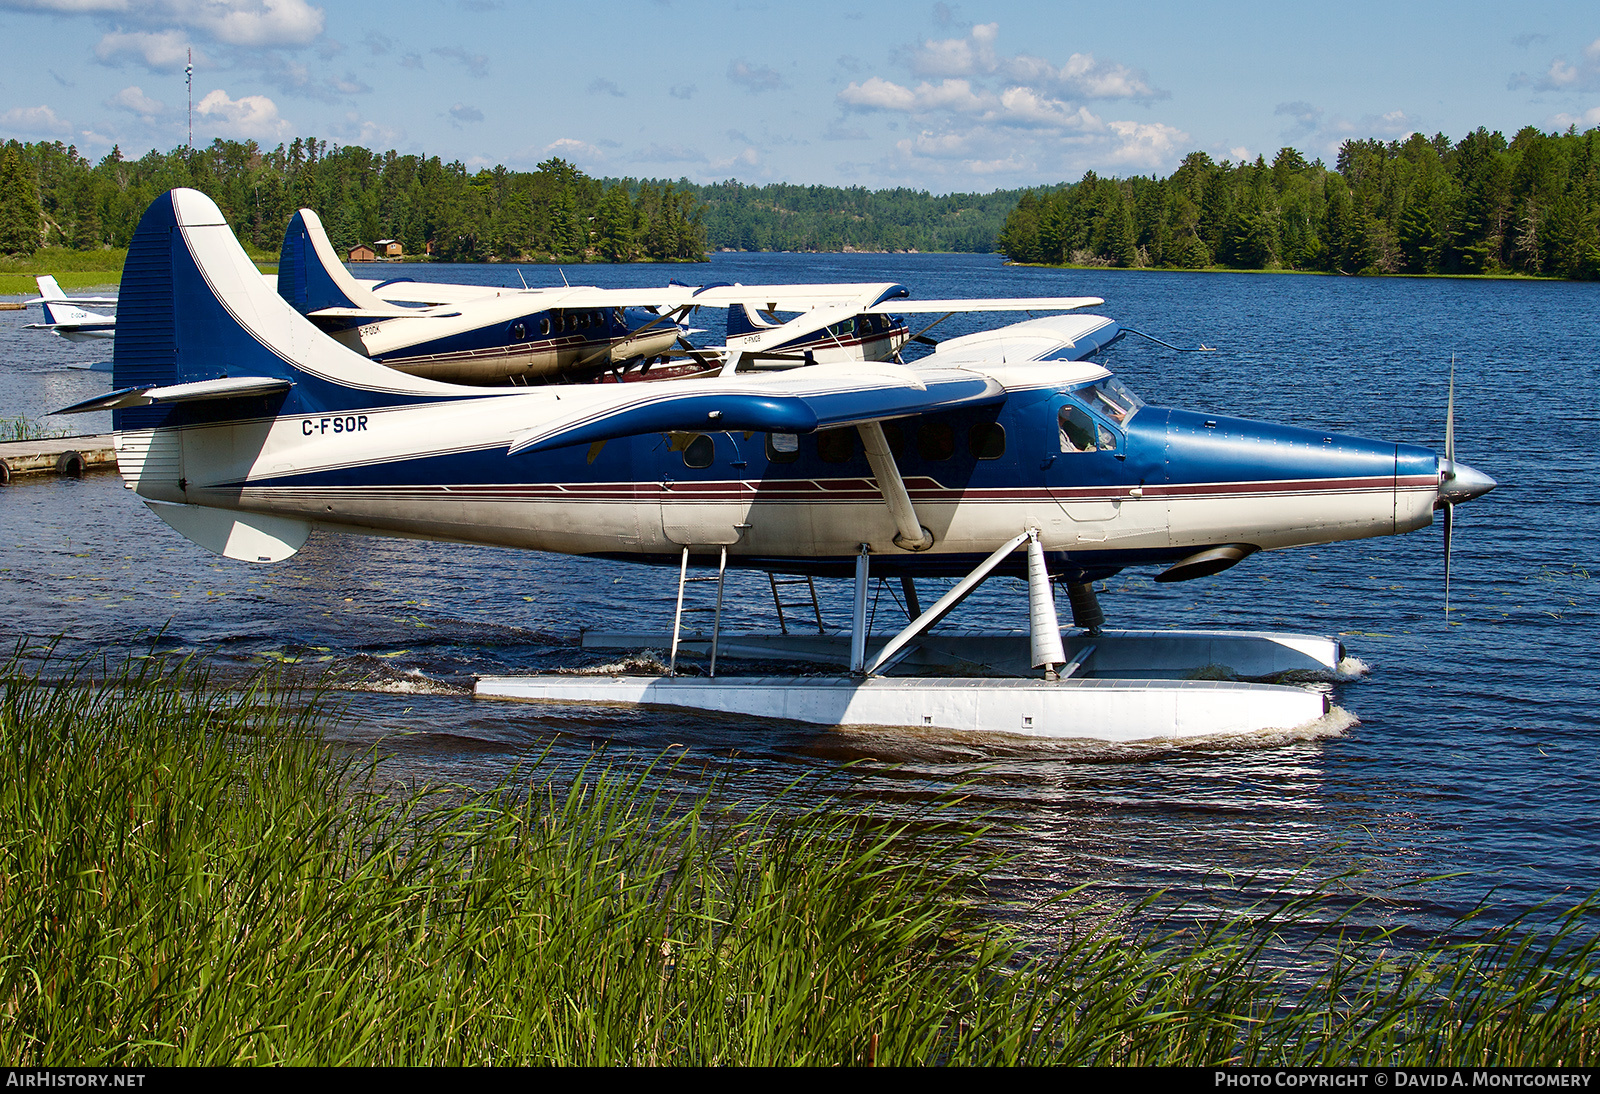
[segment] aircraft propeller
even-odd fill
[[[1497,484],[1494,479],[1471,467],[1455,460],[1455,448],[1453,407],[1455,358],[1452,354],[1445,431],[1444,453],[1440,463],[1440,481],[1435,509],[1442,510],[1445,560],[1445,609],[1447,614],[1451,569],[1451,555],[1454,526],[1454,508],[1457,503],[1473,499],[1495,488]]]

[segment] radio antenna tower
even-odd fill
[[[193,71],[192,56],[192,46],[187,51],[186,80],[188,103],[188,149],[192,153],[193,141],[193,131],[192,116],[193,112],[192,91],[192,75]]]

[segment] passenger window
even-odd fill
[[[523,341],[526,337],[526,327],[524,323],[519,322],[512,325],[510,332],[510,341],[517,342]]]
[[[906,445],[905,433],[899,422],[882,422],[882,428],[886,441],[891,452],[897,459],[903,457]]]
[[[690,468],[701,469],[711,466],[715,453],[714,442],[710,436],[702,434],[697,436],[683,449],[683,459],[686,466]]]
[[[856,431],[852,428],[837,428],[819,431],[817,435],[818,455],[824,463],[838,464],[848,462],[855,454]]]
[[[785,433],[767,433],[765,442],[766,452],[769,462],[783,464],[796,462],[799,454],[799,439],[797,435]]]
[[[1117,438],[1110,428],[1100,423],[1078,407],[1069,404],[1062,407],[1058,417],[1060,448],[1062,452],[1113,451],[1117,446]]]
[[[1006,441],[1004,427],[996,423],[981,422],[972,426],[969,432],[969,451],[972,456],[980,460],[997,460],[1004,454]]]
[[[550,319],[547,315],[539,320],[539,333],[541,337],[550,335],[551,326]]]
[[[921,424],[917,431],[917,448],[922,459],[930,461],[941,461],[951,458],[955,449],[953,428],[947,423],[939,421],[928,421]]]

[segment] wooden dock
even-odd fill
[[[113,435],[89,435],[44,438],[0,443],[0,485],[6,485],[23,476],[49,474],[77,478],[91,471],[114,470],[118,467]]]

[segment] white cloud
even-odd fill
[[[605,158],[602,150],[593,144],[572,138],[560,138],[542,147],[542,155],[559,157],[565,159],[584,159],[599,160]]]
[[[119,30],[129,26],[187,31],[223,44],[247,47],[308,45],[322,33],[325,23],[324,12],[302,0],[3,0],[3,6],[18,10],[49,12],[62,15],[89,15],[111,23]]]
[[[220,88],[207,94],[195,107],[206,129],[215,136],[236,139],[252,139],[265,142],[285,139],[293,133],[293,126],[279,115],[277,106],[271,99],[260,95],[245,95],[234,101]]]
[[[1028,87],[1013,87],[1006,90],[1000,97],[1001,110],[993,119],[998,122],[1016,126],[1097,131],[1105,128],[1100,119],[1081,106],[1074,109],[1071,104],[1046,97]]]
[[[1590,128],[1600,126],[1600,105],[1580,114],[1560,113],[1553,115],[1550,119],[1550,126],[1559,132],[1575,125],[1580,131]]]
[[[1600,37],[1579,50],[1579,61],[1570,63],[1563,55],[1552,58],[1544,74],[1536,79],[1524,72],[1516,73],[1508,81],[1508,89],[1530,87],[1537,91],[1562,92],[1586,91],[1600,88]]]
[[[861,110],[888,110],[910,112],[915,108],[916,96],[911,90],[875,75],[862,83],[853,82],[837,94],[836,99],[846,106]]]
[[[123,89],[105,101],[109,108],[123,110],[141,117],[147,120],[164,112],[167,108],[162,101],[154,99],[145,94],[141,88],[135,85]]]
[[[1169,93],[1153,88],[1143,73],[1113,62],[1097,62],[1092,54],[1073,53],[1055,75],[1055,82],[1062,91],[1084,98],[1150,100],[1170,97]]]
[[[733,168],[753,169],[759,167],[761,163],[759,154],[755,148],[747,147],[733,155],[714,159],[709,162],[709,166],[713,172],[721,172]]]
[[[908,65],[916,75],[947,78],[999,76],[1013,84],[1041,88],[1069,98],[1155,100],[1169,97],[1168,93],[1152,87],[1145,73],[1115,62],[1097,60],[1091,53],[1074,53],[1059,67],[1046,59],[1026,54],[1002,57],[995,49],[1000,27],[995,23],[974,26],[965,38],[924,40],[909,55]]]
[[[42,136],[58,136],[66,134],[72,128],[66,121],[59,117],[48,104],[31,107],[17,107],[0,114],[0,132]]]
[[[190,38],[176,29],[157,32],[128,32],[116,31],[105,34],[94,48],[95,56],[104,63],[117,64],[129,57],[138,61],[151,71],[166,72],[181,70],[188,62]]]
[[[998,36],[999,26],[996,22],[972,27],[967,37],[954,39],[924,40],[911,55],[910,67],[917,75],[949,77],[980,75],[993,73],[997,65],[994,43]]]

